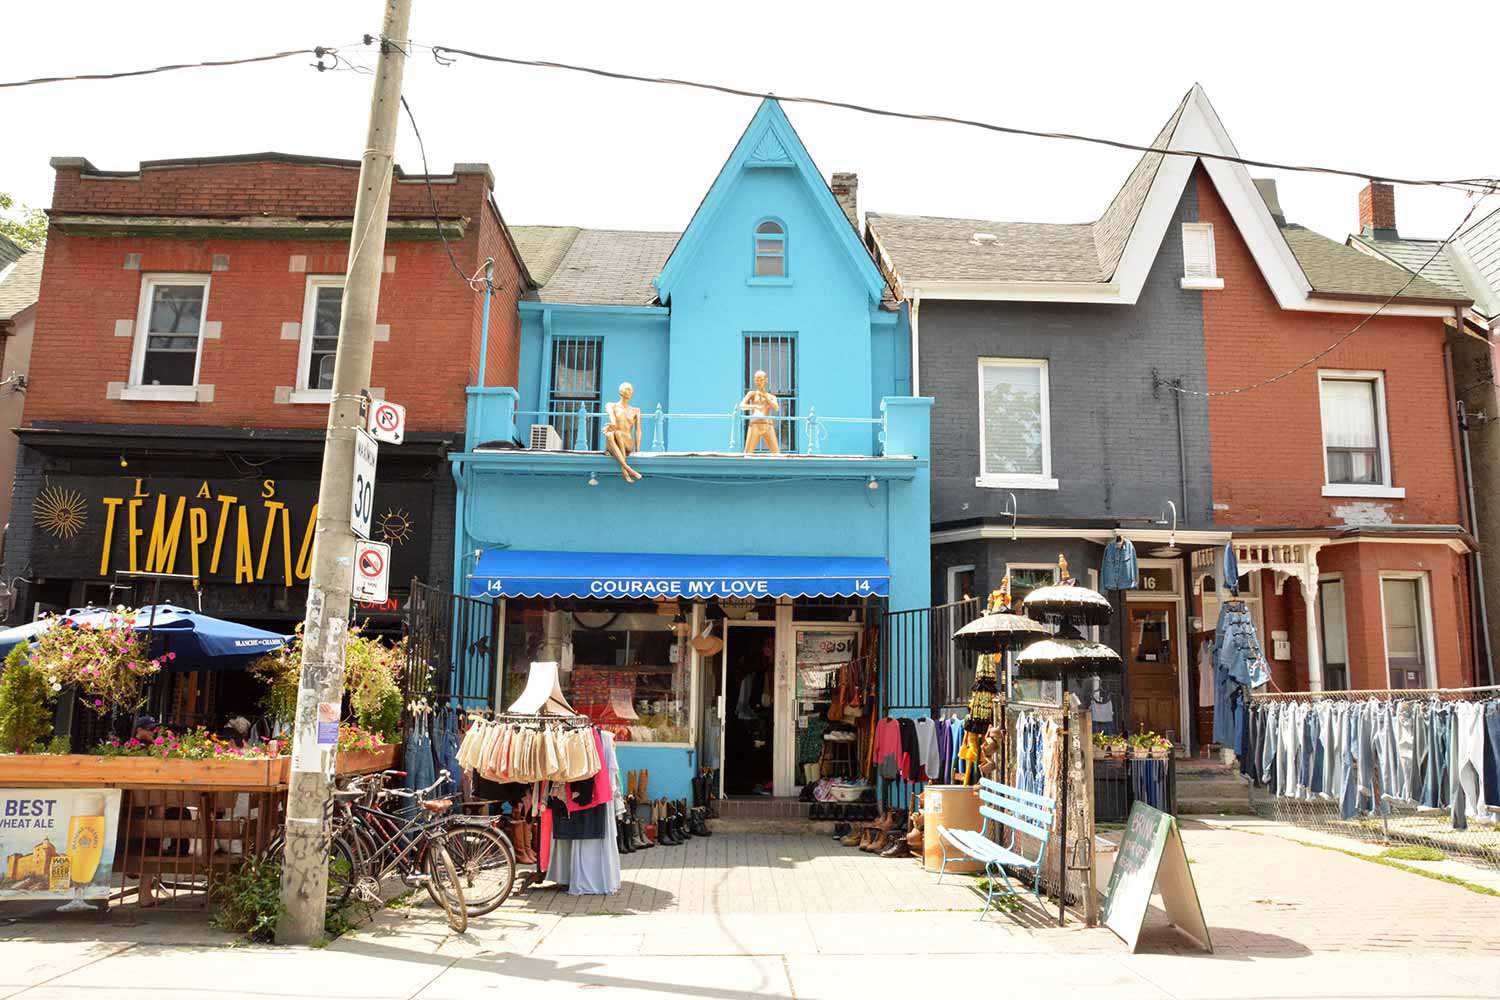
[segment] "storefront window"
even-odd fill
[[[647,743],[686,743],[692,740],[690,713],[691,654],[686,627],[679,627],[672,615],[659,614],[652,604],[579,603],[560,606],[555,602],[510,601],[506,610],[505,704],[516,697],[524,687],[531,662],[554,660],[560,664],[560,687],[574,710],[609,728],[619,741]]]

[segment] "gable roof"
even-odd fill
[[[679,237],[678,233],[602,230],[547,226],[516,226],[511,228],[517,245],[531,275],[538,285],[535,296],[539,301],[563,304],[637,306],[656,304],[656,291],[651,280],[659,272]]]
[[[881,302],[887,285],[849,218],[845,214],[777,100],[764,99],[705,195],[654,282],[662,302],[668,304],[677,279],[701,247],[705,234],[745,169],[791,169],[801,178],[854,266],[872,304]]]
[[[17,260],[25,251],[24,249],[4,235],[0,233],[0,269]]]
[[[1243,163],[1217,158],[1240,156],[1201,87],[1192,87],[1150,145],[1180,154],[1144,152],[1103,214],[1093,223],[1078,225],[994,222],[866,213],[871,242],[893,272],[899,293],[911,297],[1130,304],[1136,302],[1193,170],[1200,165],[1208,174],[1281,308],[1306,311],[1368,313],[1369,305],[1345,299],[1384,299],[1408,277],[1376,261],[1358,261],[1328,248],[1340,246],[1298,226],[1284,229],[1271,214]],[[1438,304],[1462,300],[1431,282],[1415,283],[1384,311],[1394,315],[1448,315],[1451,307]]]
[[[1352,234],[1348,238],[1348,246],[1369,255],[1379,257],[1408,272],[1412,272],[1452,293],[1472,299],[1474,311],[1487,320],[1500,319],[1500,209],[1496,209],[1460,234],[1444,248],[1442,241]]]
[[[11,320],[38,301],[45,246],[27,252],[9,265],[0,265],[0,322]]]

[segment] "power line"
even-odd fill
[[[431,209],[433,223],[437,234],[443,245],[453,269],[471,290],[477,292],[483,290],[483,284],[479,281],[478,272],[472,277],[466,275],[457,260],[443,230],[434,190],[432,186],[424,142],[407,98],[402,94],[400,100],[418,142],[423,168],[423,176]]]
[[[1326,174],[1401,185],[1452,188],[1471,193],[1489,194],[1500,191],[1500,179],[1487,177],[1446,180],[1400,178],[1381,175],[1373,172],[1249,159],[1211,151],[1166,149],[1084,134],[1038,130],[941,114],[908,112],[813,96],[787,96],[701,81],[640,75],[594,67],[544,60],[522,59],[442,45],[427,45],[439,65],[448,65],[455,61],[451,56],[465,56],[485,61],[536,68],[556,69],[613,79],[710,91],[731,95],[836,108],[883,117],[960,125],[1006,134],[1089,143],[1131,151],[1218,160],[1262,168]]]
[[[1409,288],[1422,272],[1435,261],[1448,245],[1463,229],[1485,199],[1479,196],[1473,203],[1459,224],[1443,239],[1430,257],[1394,292],[1378,304],[1372,312],[1365,316],[1352,328],[1340,336],[1322,350],[1291,368],[1254,383],[1226,390],[1193,390],[1182,388],[1180,384],[1162,383],[1169,390],[1185,395],[1209,398],[1239,395],[1260,389],[1283,380],[1303,370],[1319,361],[1358,333]]]
[[[113,80],[151,75],[181,70],[235,66],[275,61],[301,55],[311,55],[319,58],[318,69],[328,68],[321,65],[321,59],[337,52],[335,48],[322,46],[312,48],[294,49],[261,55],[229,59],[170,64],[144,69],[104,73],[76,74],[34,78],[0,83],[0,89],[21,87],[64,82]]]

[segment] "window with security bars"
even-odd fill
[[[565,450],[599,450],[602,405],[601,394],[602,340],[595,338],[559,338],[553,341],[551,377],[549,399],[550,422],[561,437]]]
[[[755,388],[755,373],[764,371],[767,378],[767,391],[777,398],[779,408],[775,422],[779,445],[783,454],[796,452],[797,383],[795,338],[789,335],[747,334],[745,338],[744,361],[744,387],[742,391],[747,393]]]

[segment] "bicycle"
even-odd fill
[[[445,799],[424,804],[435,817],[434,822],[446,831],[445,845],[453,859],[464,885],[467,914],[471,917],[482,916],[499,907],[508,897],[514,886],[516,874],[515,850],[508,836],[499,829],[493,818],[452,814],[452,801]],[[378,783],[390,778],[405,777],[404,772],[389,771],[352,780],[348,790],[359,794],[346,795],[348,822],[345,828],[357,854],[368,864],[384,861],[385,846],[392,844],[403,817],[376,808],[376,803],[387,797],[421,798],[405,790],[388,788]],[[441,784],[448,775],[443,771],[436,784]]]

